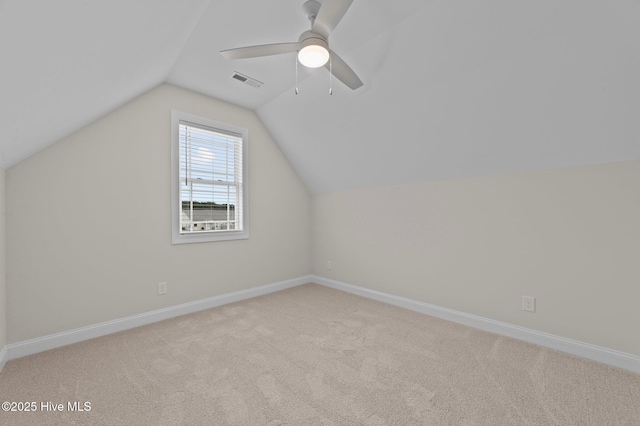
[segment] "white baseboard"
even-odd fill
[[[640,374],[640,356],[635,355],[534,330],[438,306],[373,290],[318,276],[312,276],[312,282],[343,291],[419,312],[425,314],[505,336],[532,343],[592,360],[634,372]]]
[[[287,289],[311,282],[390,304],[494,333],[539,345],[635,372],[640,374],[640,357],[630,354],[550,334],[446,308],[345,283],[314,275],[302,277],[187,303],[54,334],[7,345],[0,350],[0,372],[7,361],[67,345],[191,313]]]
[[[304,276],[289,280],[239,291],[157,310],[101,323],[11,344],[5,346],[0,354],[0,366],[6,361],[60,347],[117,332],[191,313],[267,294],[312,282],[312,276]]]
[[[0,352],[0,373],[8,360],[8,353],[7,346],[4,346]]]

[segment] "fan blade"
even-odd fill
[[[285,43],[251,46],[225,50],[221,51],[221,55],[227,59],[241,59],[258,57],[275,55],[293,52],[297,51],[298,47],[298,43],[296,41],[291,43]]]
[[[348,66],[346,62],[339,57],[335,52],[331,51],[331,65],[328,61],[324,67],[331,71],[333,75],[347,86],[353,90],[357,89],[363,85],[363,83],[352,69]]]
[[[312,31],[322,35],[326,38],[331,34],[346,13],[354,0],[324,0],[316,17],[312,27]]]

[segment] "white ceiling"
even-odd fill
[[[164,81],[208,3],[207,0],[172,1],[142,0],[120,0],[98,1],[74,0],[36,1],[0,0],[0,167],[8,167],[75,131]]]
[[[300,71],[300,94],[295,96],[295,54],[227,62],[217,51],[247,45],[295,41],[310,26],[300,9],[303,0],[184,0],[38,1],[0,0],[0,165],[7,168],[164,81],[256,110],[311,192],[591,164],[640,158],[640,0],[545,0],[518,2],[507,0],[428,0],[356,0],[330,39],[331,46],[361,77],[365,86],[353,92],[334,79],[334,96],[328,95],[329,81],[327,70]],[[234,70],[266,83],[257,90],[229,78]]]

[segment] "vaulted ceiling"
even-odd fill
[[[353,92],[334,79],[330,96],[328,71],[299,69],[299,95],[295,94],[295,54],[229,61],[217,52],[239,46],[295,41],[310,25],[300,8],[305,0],[125,0],[95,1],[77,0],[38,1],[0,0],[0,165],[7,168],[163,82],[173,84],[255,110],[312,193],[350,188],[465,177],[636,159],[640,157],[640,0],[545,0],[516,2],[509,0],[356,0],[330,38],[331,47],[346,60],[365,84]],[[250,87],[230,78],[235,70],[265,83],[261,88]]]

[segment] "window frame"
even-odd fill
[[[248,156],[249,134],[248,129],[175,110],[171,110],[171,222],[172,244],[196,243],[245,239],[249,239],[249,169]],[[180,220],[181,216],[180,181],[180,143],[179,128],[181,122],[188,122],[196,126],[200,126],[229,133],[234,133],[242,136],[242,195],[241,199],[242,205],[242,230],[227,230],[209,231],[194,233],[182,233]]]

